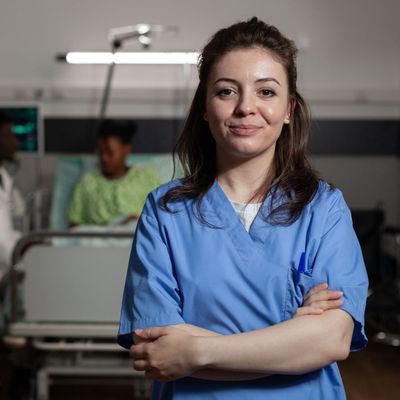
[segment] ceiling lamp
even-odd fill
[[[168,64],[197,64],[199,55],[197,52],[114,52],[69,52],[69,53],[57,56],[57,60],[65,61],[70,64],[148,64],[155,65],[159,64],[163,65]]]

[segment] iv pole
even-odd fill
[[[101,106],[100,113],[98,121],[98,126],[102,125],[101,124],[104,120],[109,99],[111,84],[115,68],[115,64],[114,59],[111,60],[113,61],[109,64],[107,72],[106,83],[103,92]],[[122,43],[118,40],[114,40],[112,44],[112,49],[111,51],[113,55],[114,55],[116,51],[120,48]]]
[[[151,40],[151,35],[154,33],[160,33],[168,31],[174,32],[178,31],[177,27],[171,26],[155,25],[139,24],[135,26],[130,26],[112,29],[110,32],[111,39],[111,51],[114,56],[117,50],[121,48],[124,41],[131,39],[137,39],[142,45],[146,49],[150,46]],[[110,94],[112,80],[115,68],[114,57],[109,65],[107,73],[106,82],[103,92],[99,117],[97,123],[97,130],[105,118]]]
[[[110,32],[111,42],[111,51],[114,56],[117,50],[121,48],[124,41],[131,39],[138,39],[144,48],[148,48],[151,42],[151,38],[148,36],[154,31],[162,31],[165,29],[161,26],[151,26],[147,24],[139,24],[132,27],[131,26],[112,29]],[[98,123],[99,127],[105,118],[107,107],[108,106],[112,80],[115,68],[114,57],[109,65],[107,73],[106,82],[103,93],[99,118]]]

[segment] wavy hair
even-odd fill
[[[199,81],[190,109],[181,134],[174,148],[174,160],[177,155],[183,168],[184,176],[181,185],[171,188],[162,198],[163,208],[171,212],[167,204],[184,198],[195,198],[197,209],[203,221],[205,221],[201,214],[201,201],[214,182],[217,174],[216,144],[208,125],[203,117],[206,105],[207,84],[211,69],[227,53],[236,49],[261,48],[273,55],[282,65],[286,72],[288,81],[289,99],[291,107],[290,122],[284,125],[276,145],[272,168],[273,174],[255,195],[265,199],[270,193],[272,197],[271,206],[266,218],[271,223],[287,225],[295,221],[316,193],[318,186],[318,177],[307,159],[306,150],[309,133],[310,117],[307,104],[297,90],[297,72],[296,61],[297,49],[293,41],[283,36],[277,28],[253,17],[252,19],[234,24],[215,33],[203,49],[198,63]]]

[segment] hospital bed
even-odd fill
[[[116,344],[116,339],[121,301],[134,226],[130,226],[127,230],[119,228],[84,229],[77,232],[67,231],[66,209],[74,186],[84,172],[95,167],[95,157],[68,157],[58,161],[53,196],[53,204],[50,218],[52,230],[32,233],[23,237],[14,250],[13,261],[9,276],[8,295],[8,330],[6,340],[10,346],[19,347],[39,355],[40,363],[33,369],[36,376],[36,399],[49,400],[49,384],[55,377],[90,377],[98,383],[103,383],[108,379],[125,377],[128,382],[133,383],[135,398],[147,398],[149,391],[149,382],[145,380],[143,374],[134,371],[126,351]],[[130,159],[131,163],[151,166],[159,172],[161,180],[171,179],[173,168],[171,155],[137,155]]]
[[[366,313],[366,321],[372,333],[371,339],[376,342],[400,348],[400,228],[386,225],[384,211],[378,208],[370,210],[352,210],[353,224],[361,246],[369,278],[369,288]]]

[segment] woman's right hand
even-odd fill
[[[135,214],[131,214],[133,215],[129,215],[120,222],[120,225],[125,225],[133,221],[137,221],[139,218],[139,216]]]
[[[328,290],[328,284],[324,283],[314,287],[308,292],[304,298],[304,302],[302,306],[298,308],[296,312],[293,316],[293,318],[306,315],[320,315],[325,311],[331,309],[338,309],[344,303],[341,299],[343,292],[339,291]]]

